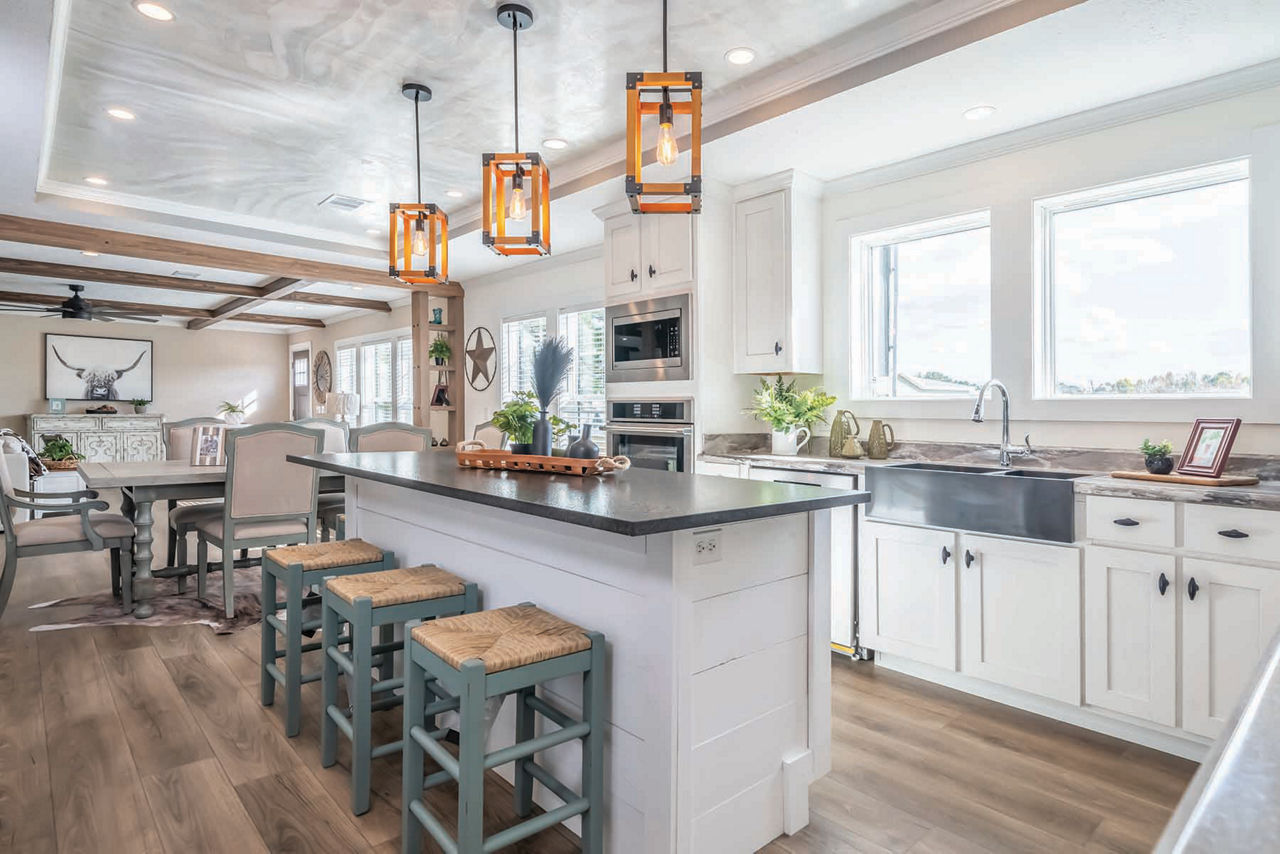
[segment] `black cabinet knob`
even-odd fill
[[[942,564],[946,565],[951,556],[951,551],[947,547],[943,546],[941,550],[941,556]]]
[[[1237,529],[1230,529],[1228,530],[1217,531],[1218,535],[1226,538],[1237,539],[1241,539],[1248,538],[1250,535]]]
[[[1194,577],[1191,577],[1189,581],[1187,589],[1189,598],[1193,602],[1200,588]]]
[[[634,268],[630,272],[630,277],[631,281],[635,281],[639,278],[638,274]]]
[[[656,277],[656,270],[654,266],[650,264],[648,267],[648,274],[650,278]]]
[[[775,356],[779,355],[782,351],[782,347],[780,342],[775,342]]]
[[[1132,527],[1140,525],[1139,521],[1126,517],[1113,520],[1114,524],[1123,527]]]
[[[1157,583],[1157,587],[1161,596],[1165,595],[1170,583],[1166,575],[1161,571]]]
[[[969,549],[965,549],[964,560],[966,568],[970,567],[976,558],[976,557]]]

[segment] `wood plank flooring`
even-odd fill
[[[280,705],[265,710],[258,701],[257,629],[218,637],[202,626],[159,628],[136,626],[30,633],[28,627],[48,620],[51,612],[26,609],[33,602],[101,590],[108,578],[105,554],[23,559],[12,599],[0,622],[0,851],[40,852],[393,852],[399,850],[399,762],[393,758],[374,761],[374,807],[358,819],[349,813],[345,742],[336,768],[319,768],[318,721],[309,711],[299,738],[283,737]],[[812,787],[810,826],[765,848],[771,854],[846,852],[1148,851],[1193,772],[1195,764],[860,663],[834,662],[833,772]],[[487,784],[487,823],[494,829],[512,822],[509,789],[495,777]],[[574,838],[553,828],[509,850],[525,852],[577,851]],[[392,740],[400,729],[399,712],[378,716],[375,741]],[[432,805],[447,815],[453,793],[442,788]],[[308,710],[319,709],[319,683],[304,690]]]

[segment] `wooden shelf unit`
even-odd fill
[[[430,289],[415,291],[411,299],[413,350],[414,424],[418,426],[432,427],[434,440],[448,440],[450,449],[464,438],[465,422],[465,388],[459,368],[463,363],[465,339],[464,295],[460,286],[453,282],[444,296],[434,295]],[[445,366],[437,366],[427,352],[435,337],[445,337],[453,354]],[[448,386],[451,405],[446,407],[430,405],[436,385],[443,379]],[[446,428],[442,435],[432,423],[431,415],[436,412],[445,414]],[[444,307],[444,324],[431,324],[432,308]]]

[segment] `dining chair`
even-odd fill
[[[505,449],[508,439],[507,434],[495,426],[491,420],[476,425],[473,432],[473,439],[482,440],[487,448],[496,449]]]
[[[289,462],[286,455],[308,455],[318,453],[324,440],[324,432],[290,423],[267,423],[239,429],[228,435],[225,495],[220,517],[197,522],[197,596],[205,598],[208,567],[208,548],[210,544],[220,547],[225,615],[229,618],[234,617],[234,557],[236,550],[291,545],[310,542],[316,533],[319,470]]]
[[[350,428],[347,423],[319,417],[308,417],[289,422],[297,425],[322,430],[324,437],[321,453],[344,453],[351,449],[350,440]],[[330,531],[334,526],[325,522],[342,512],[345,505],[345,494],[341,491],[320,493],[317,506],[321,540],[328,541]]]
[[[109,503],[98,499],[99,492],[92,490],[58,493],[36,493],[15,488],[6,466],[0,466],[0,522],[4,527],[5,553],[3,567],[0,571],[0,615],[2,615],[13,587],[19,558],[110,549],[113,594],[119,588],[125,614],[132,610],[132,572],[122,572],[123,556],[130,554],[136,531],[134,524],[121,515],[107,512]],[[14,522],[14,511],[20,509],[34,511],[48,511],[58,514]]]
[[[381,422],[351,429],[349,433],[350,450],[356,452],[405,451],[426,451],[431,449],[431,432],[429,428],[418,427],[404,422]],[[337,517],[345,512],[345,495],[343,501],[326,503],[323,495],[318,509],[321,541],[329,541],[331,533],[336,534],[338,526]]]
[[[217,517],[221,512],[222,498],[181,500],[171,499],[166,503],[168,534],[166,567],[186,567],[188,563],[187,538],[195,529],[196,523],[202,519]],[[210,417],[196,417],[162,424],[162,437],[166,460],[190,461],[196,429],[203,426],[226,426],[222,419]],[[186,592],[186,574],[178,576],[178,593]]]

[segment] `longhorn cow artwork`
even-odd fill
[[[152,400],[152,342],[147,340],[108,338],[88,336],[59,335],[50,333],[46,335],[46,397],[76,400],[107,401],[137,399]]]

